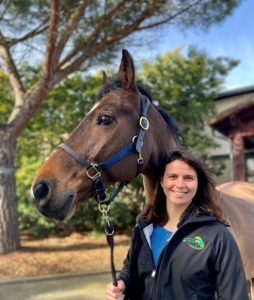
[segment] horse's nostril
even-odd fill
[[[51,193],[51,188],[49,184],[44,181],[39,183],[35,186],[33,193],[34,193],[34,198],[37,203],[41,206],[45,205],[48,201],[50,199]]]

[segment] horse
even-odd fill
[[[146,200],[149,204],[153,201],[157,188],[158,180],[157,171],[160,166],[159,158],[168,153],[169,149],[179,146],[178,133],[172,119],[156,106],[152,102],[147,92],[138,86],[135,80],[135,71],[132,57],[127,50],[123,50],[121,61],[117,78],[113,82],[109,81],[104,71],[102,88],[93,107],[65,141],[53,153],[40,168],[32,183],[31,194],[37,209],[41,214],[47,217],[62,220],[70,218],[74,213],[76,205],[80,202],[95,196],[100,203],[109,202],[105,194],[105,188],[117,182],[121,183],[115,194],[119,192],[122,186],[141,173],[143,178],[143,183]],[[220,200],[225,213],[231,224],[231,230],[238,244],[244,264],[246,278],[253,281],[254,275],[254,235],[251,231],[254,226],[253,216],[254,212],[254,201],[243,199],[240,195],[237,201],[232,201],[233,196],[223,192],[222,187]]]

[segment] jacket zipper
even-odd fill
[[[151,295],[152,297],[155,292],[155,277],[157,277],[159,281],[160,268],[159,268],[157,273],[157,269],[154,263],[151,250],[147,240],[144,234],[142,229],[140,229],[140,234],[145,246],[146,250],[148,253],[148,255],[153,267],[153,270],[150,276],[154,279],[153,284]],[[165,247],[162,256],[163,254],[161,261],[162,261],[165,255],[166,249],[167,248],[170,241],[177,231],[176,229],[172,234],[170,238],[168,240]],[[153,300],[157,298],[150,298]],[[158,268],[158,265],[157,266]]]
[[[165,256],[168,246],[170,242],[170,241],[178,230],[177,228],[172,234],[171,236],[168,240],[162,253],[159,258],[160,265],[159,263],[157,266],[157,270],[158,268],[157,272],[155,268],[155,272],[154,277],[156,276],[158,279],[158,286],[159,288],[160,280],[161,266]],[[155,289],[153,286],[152,294],[152,298],[150,299],[155,300],[157,300],[157,298],[153,298],[153,296],[155,293]],[[159,294],[158,290],[157,288],[157,293]]]
[[[153,283],[151,295],[153,295],[155,287],[155,279],[154,281],[157,272],[156,271],[156,267],[153,260],[151,249],[145,236],[142,229],[140,229],[140,231],[141,239],[143,240],[145,247],[145,248],[148,253],[149,258],[151,262],[153,270],[151,274],[150,275],[153,279]],[[152,297],[151,300],[153,299]]]

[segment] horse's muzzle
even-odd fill
[[[68,218],[73,214],[74,208],[74,195],[72,194],[67,195],[64,200],[63,204],[60,206],[56,206],[56,204],[52,205],[52,198],[53,190],[51,185],[47,182],[43,180],[38,183],[33,187],[32,186],[31,195],[36,205],[36,207],[39,213],[48,218],[52,218],[58,220],[64,220]]]

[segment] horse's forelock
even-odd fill
[[[111,82],[110,82],[104,86],[103,87],[100,91],[98,95],[97,96],[97,101],[101,99],[103,97],[110,93],[112,91],[117,90],[117,89],[122,87],[120,79],[118,77],[116,78]]]
[[[102,88],[97,96],[97,100],[99,100],[104,96],[111,92],[112,91],[119,89],[117,88],[122,88],[121,79],[120,81],[119,77],[115,77],[112,82],[110,82],[104,86]],[[149,92],[145,90],[142,86],[138,84],[137,87],[139,92],[144,95],[148,97],[148,98],[152,103],[152,98]]]
[[[103,86],[103,87],[100,91],[97,96],[97,100],[99,100],[108,94],[109,94],[110,91],[118,89],[117,88],[117,87],[115,83],[116,82],[111,82],[113,83],[108,83],[107,85]]]

